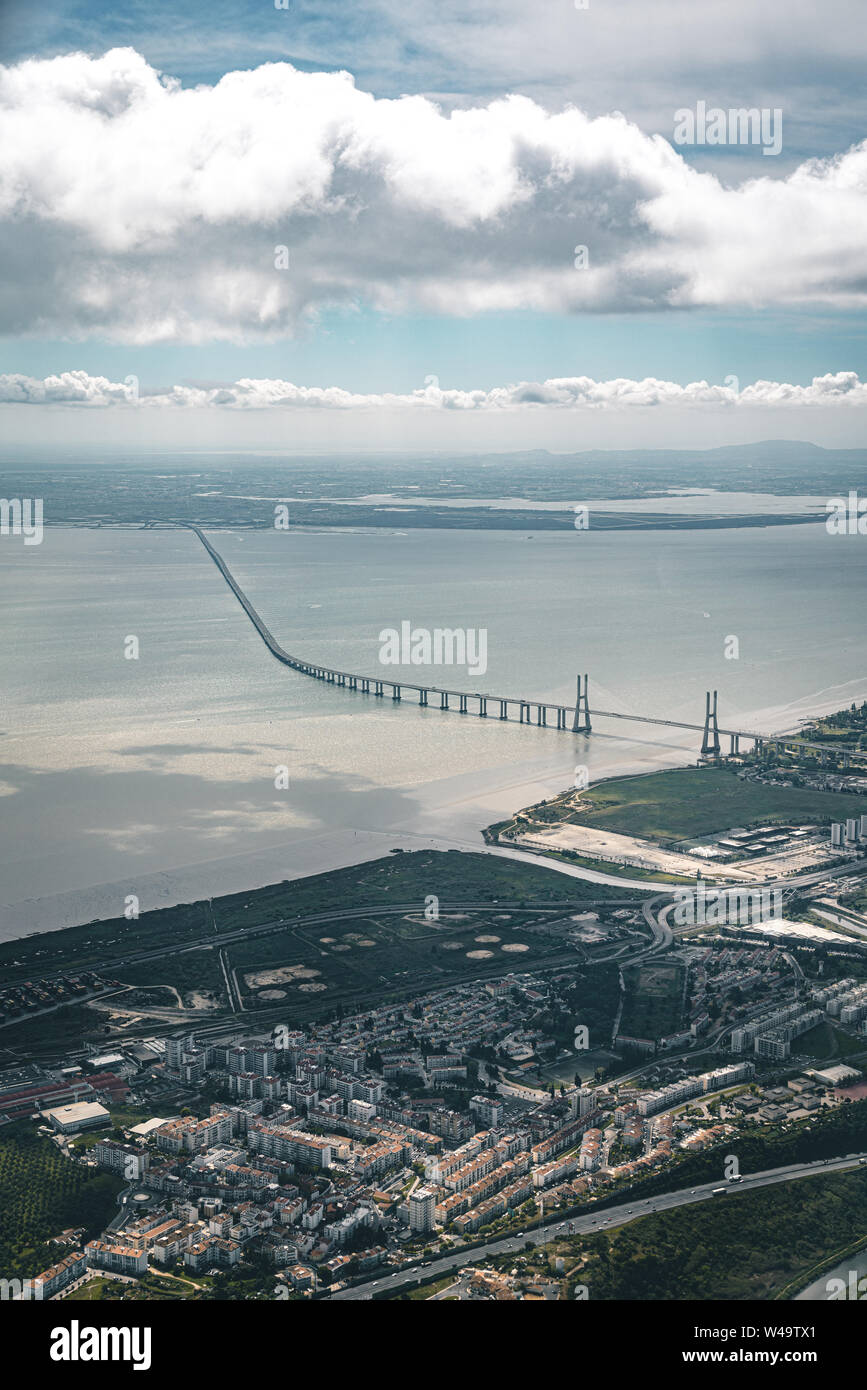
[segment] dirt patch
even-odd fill
[[[312,979],[322,974],[319,970],[299,965],[291,965],[268,970],[256,971],[248,973],[244,976],[245,982],[248,987],[253,989],[264,986],[277,985],[303,979]]]
[[[481,960],[486,959],[492,959],[494,955],[493,951],[479,949],[481,950],[471,950],[466,953],[468,958]]]
[[[194,1010],[210,1010],[217,1007],[217,1001],[209,992],[208,994],[193,990],[188,993],[185,997],[185,1006]]]

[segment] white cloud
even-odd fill
[[[616,410],[632,407],[709,407],[734,409],[772,407],[850,407],[867,405],[867,387],[854,372],[840,372],[815,378],[809,386],[759,380],[739,391],[701,381],[684,385],[654,378],[599,381],[587,377],[553,378],[540,382],[522,382],[488,390],[441,389],[437,384],[408,393],[354,393],[339,387],[304,387],[282,380],[245,378],[225,386],[202,388],[174,385],[167,391],[139,396],[133,378],[119,384],[78,370],[40,379],[17,374],[0,375],[0,405],[123,407],[133,410],[182,409],[276,410],[485,412],[587,410]]]
[[[689,166],[666,140],[646,135],[619,114],[591,119],[574,107],[551,114],[527,97],[508,97],[448,114],[420,95],[383,101],[357,89],[347,73],[303,73],[283,63],[226,74],[216,86],[187,89],[162,77],[131,49],[116,49],[97,59],[77,54],[0,69],[0,246],[8,274],[0,303],[0,325],[8,333],[106,336],[133,343],[281,337],[324,306],[366,304],[391,313],[424,310],[459,315],[506,309],[582,312],[704,306],[864,305],[863,231],[867,218],[867,141],[830,161],[805,164],[784,178],[769,173],[732,187]],[[589,270],[574,269],[573,247],[589,246]],[[277,245],[290,247],[289,270],[274,269]]]

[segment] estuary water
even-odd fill
[[[25,547],[19,537],[0,538],[0,932],[5,939],[121,913],[126,894],[137,893],[143,910],[316,872],[413,845],[479,846],[482,826],[571,783],[577,764],[587,765],[591,778],[695,761],[701,736],[597,718],[591,738],[351,694],[297,675],[273,660],[196,537],[190,532],[47,529],[42,545]],[[720,724],[767,731],[791,730],[802,718],[867,697],[864,602],[867,544],[862,537],[830,536],[821,523],[736,530],[553,533],[425,530],[403,533],[395,530],[215,531],[209,535],[285,649],[341,668],[464,689],[574,703],[575,674],[589,672],[591,707],[701,722],[706,688],[720,690]],[[488,670],[477,678],[458,668],[382,667],[380,633],[407,620],[416,628],[485,629]],[[284,767],[289,787],[274,786]]]

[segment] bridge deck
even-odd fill
[[[576,713],[576,706],[518,696],[459,690],[411,682],[382,675],[367,675],[331,667],[288,653],[276,640],[232,574],[222,557],[197,525],[188,522],[186,527],[195,533],[245,611],[264,642],[276,659],[300,673],[353,689],[360,685],[363,693],[383,694],[386,686],[392,690],[394,699],[400,699],[404,691],[416,692],[426,705],[428,695],[440,696],[443,711],[469,713],[467,701],[479,701],[478,714],[487,718],[487,702],[501,707],[500,719],[508,719],[508,707],[518,706],[521,719],[512,722],[530,723],[530,711],[536,711],[538,726],[565,729]],[[718,736],[809,748],[825,752],[830,750],[825,745],[814,743],[799,737],[757,733],[749,730],[718,728]],[[704,733],[704,724],[594,709],[593,718],[614,719]],[[550,711],[558,717],[556,727],[542,722]],[[835,747],[834,751],[846,754],[858,753],[862,750]],[[447,703],[452,699],[459,701],[456,708]]]

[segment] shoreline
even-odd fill
[[[257,850],[186,864],[113,883],[91,884],[70,892],[23,900],[0,907],[0,941],[24,940],[69,928],[111,920],[117,916],[117,902],[130,892],[142,898],[142,913],[238,892],[255,891],[281,881],[293,881],[385,857],[392,850],[461,850],[519,858],[588,881],[646,891],[654,886],[650,880],[640,881],[550,859],[527,851],[486,844],[483,835],[487,826],[543,799],[533,791],[562,776],[553,769],[548,775],[539,772],[507,787],[482,788],[474,797],[461,797],[459,785],[452,788],[452,797],[438,805],[430,800],[438,783],[426,784],[429,801],[420,805],[415,829],[341,829]],[[624,764],[607,760],[594,783],[625,777],[638,777],[694,766],[698,756],[672,744],[656,743],[651,766],[647,766],[647,743],[619,738],[614,741],[636,751]],[[840,695],[818,699],[792,723],[792,710],[778,709],[779,723],[767,732],[781,736],[797,732],[804,723],[841,708]],[[488,780],[501,783],[509,768],[492,769]],[[480,802],[475,811],[461,813],[455,809],[463,802]],[[303,866],[286,862],[302,852]],[[743,718],[758,723],[762,710]],[[565,782],[543,798],[566,790]]]

